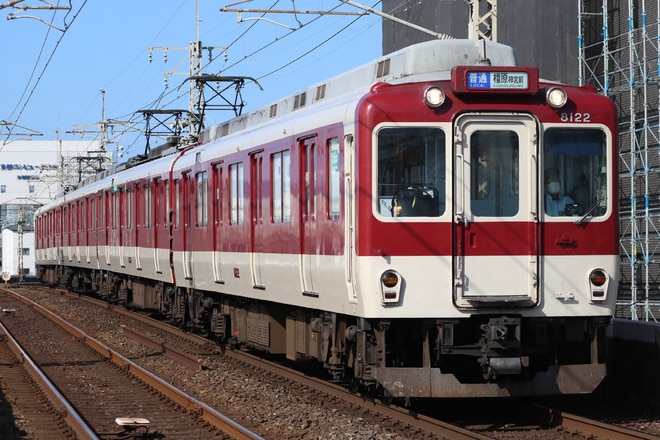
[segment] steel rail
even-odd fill
[[[655,435],[616,425],[611,424],[565,412],[559,409],[547,407],[542,405],[533,405],[533,408],[541,412],[548,417],[548,425],[559,427],[567,432],[574,433],[590,438],[604,438],[612,440],[657,440],[659,437]]]
[[[284,367],[278,364],[247,353],[227,350],[225,354],[274,374],[291,379],[301,384],[345,401],[351,404],[362,407],[379,414],[384,417],[389,418],[436,435],[441,438],[446,438],[454,440],[492,440],[493,437],[488,436],[422,415],[414,411],[401,407],[384,404],[370,396],[359,393],[349,393],[345,387],[336,385],[323,380],[308,376],[303,373]]]
[[[220,353],[223,349],[207,338],[193,333],[185,332],[175,327],[171,324],[161,321],[145,315],[133,312],[120,305],[114,305],[99,299],[70,292],[65,290],[48,288],[49,292],[55,291],[64,296],[77,300],[86,302],[109,310],[137,321],[140,321],[176,337],[185,339],[209,351]],[[35,289],[45,289],[42,287],[30,286]],[[182,332],[183,336],[179,333]]]
[[[196,371],[202,371],[203,367],[202,360],[196,356],[179,349],[164,342],[153,338],[127,326],[121,325],[123,335],[141,344],[186,367]]]
[[[658,436],[603,422],[564,412],[560,410],[538,406],[548,413],[551,418],[551,424],[555,424],[561,427],[568,432],[576,432],[590,438],[606,438],[612,440],[658,440]]]
[[[4,325],[0,322],[0,333],[6,336],[9,347],[28,373],[34,380],[37,385],[44,393],[46,397],[56,410],[58,414],[62,416],[66,423],[73,431],[79,439],[83,440],[99,438],[70,403],[58,390],[44,373],[27,353]]]

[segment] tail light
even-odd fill
[[[388,270],[383,272],[380,279],[381,293],[381,300],[382,304],[395,304],[399,302],[400,295],[401,279],[400,275],[396,271]]]
[[[609,282],[609,277],[606,272],[602,269],[595,269],[590,272],[589,278],[590,298],[591,302],[604,302],[607,298],[607,293]]]

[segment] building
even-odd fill
[[[34,225],[33,216],[36,209],[54,199],[57,195],[67,191],[88,176],[108,167],[111,163],[110,155],[104,151],[99,151],[99,142],[84,140],[9,140],[0,145],[0,229],[4,240],[6,231],[13,231],[14,236],[18,234],[18,225],[21,224],[23,233],[23,256],[28,257],[34,255],[34,240],[28,240],[25,231],[33,231]],[[17,244],[20,239],[12,236],[12,244],[6,246],[3,241],[1,248],[3,253],[0,257],[2,271],[8,271],[17,276],[18,259],[13,255],[8,255],[4,252],[18,252]],[[30,273],[34,273],[33,259]],[[6,266],[10,262],[15,266]]]
[[[579,65],[578,61],[578,0],[535,1],[525,0],[482,0],[475,2],[480,4],[482,16],[489,3],[496,3],[496,18],[495,41],[514,47],[518,64],[538,67],[541,78],[574,84],[578,82]],[[466,0],[448,1],[428,1],[402,2],[398,0],[383,0],[382,11],[427,29],[455,38],[469,38],[470,3]],[[433,39],[431,35],[395,22],[391,20],[383,20],[382,39],[383,54],[387,54],[412,44]]]
[[[34,231],[31,227],[19,231],[17,226],[12,226],[2,230],[1,234],[2,246],[2,272],[8,272],[12,278],[20,277],[21,271],[24,277],[36,276]]]
[[[579,54],[581,82],[591,84],[616,102],[619,113],[619,192],[621,227],[621,279],[617,315],[635,320],[657,321],[660,310],[660,94],[660,48],[658,44],[660,35],[659,2],[646,0],[580,0],[578,14],[581,45]]]

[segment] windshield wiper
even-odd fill
[[[600,199],[598,199],[581,217],[574,222],[577,226],[583,223],[587,218],[592,218],[591,214],[600,203]]]

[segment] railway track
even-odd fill
[[[290,387],[292,382],[299,386],[306,387],[325,394],[331,398],[343,402],[338,405],[345,407],[349,405],[370,411],[393,424],[405,427],[400,429],[411,430],[424,439],[429,435],[437,438],[460,439],[486,439],[490,438],[441,421],[426,417],[404,408],[384,404],[367,395],[347,392],[345,388],[305,374],[243,351],[224,350],[201,336],[183,332],[168,324],[151,318],[142,314],[137,314],[118,306],[110,306],[103,301],[66,292],[60,293],[76,301],[83,301],[104,308],[109,308],[113,311],[130,319],[133,323],[129,326],[122,326],[123,334],[166,356],[176,352],[171,358],[195,371],[201,363],[200,357],[210,354],[216,354],[221,351],[225,357],[229,357],[244,365],[259,371],[258,375],[270,374],[269,380],[284,381],[283,387]],[[148,333],[159,333],[161,340],[149,337]]]
[[[293,383],[301,387],[306,387],[329,396],[325,399],[333,405],[356,408],[354,412],[368,411],[387,423],[396,431],[406,431],[409,435],[404,438],[458,438],[475,439],[498,438],[528,438],[542,433],[549,438],[563,438],[564,434],[575,438],[650,439],[657,436],[615,426],[547,408],[535,408],[531,418],[540,422],[526,422],[515,424],[503,424],[494,430],[481,427],[443,422],[431,416],[426,416],[412,410],[384,404],[365,395],[347,393],[345,388],[297,372],[241,351],[224,351],[223,358],[232,358],[254,370],[254,376],[266,377],[270,381],[283,381],[281,387],[291,389]],[[105,308],[125,317],[130,324],[122,327],[125,336],[139,341],[164,356],[168,356],[168,351],[176,350],[180,353],[170,358],[193,370],[201,368],[203,358],[217,354],[218,347],[201,337],[183,332],[169,325],[118,307],[110,306],[97,300],[66,294],[69,301],[81,301]]]
[[[209,407],[178,390],[78,329],[64,322],[40,306],[13,299],[3,299],[15,312],[10,316],[1,317],[3,323],[33,358],[45,374],[56,386],[90,427],[92,433],[88,436],[78,434],[78,438],[119,438],[138,432],[162,438],[193,439],[206,438],[259,438],[258,436]]]
[[[549,408],[541,408],[542,411],[546,412],[553,422],[562,429],[560,430],[567,433],[574,433],[585,436],[590,439],[595,438],[599,438],[613,440],[635,440],[633,439],[647,440],[658,439],[660,436],[646,433],[625,428],[564,412]]]
[[[5,326],[0,323],[0,389],[4,398],[0,400],[2,404],[0,408],[0,430],[5,438],[31,438],[76,439],[76,429],[70,425],[76,424],[80,430],[84,430],[86,426],[68,406],[68,402],[56,390],[14,338],[10,335]],[[5,309],[2,313],[6,315],[12,313]]]

